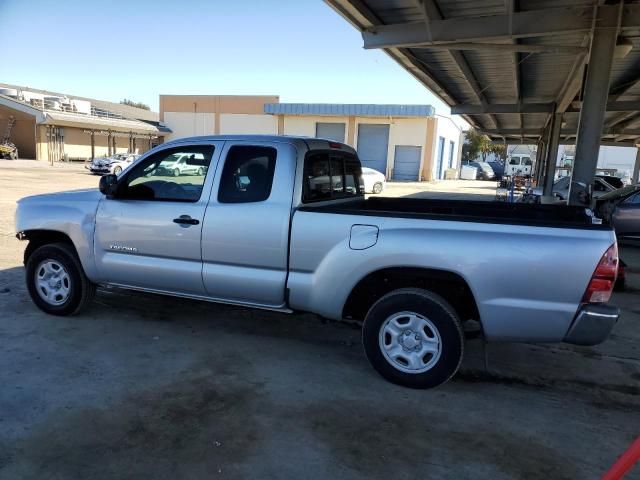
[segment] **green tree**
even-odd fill
[[[462,154],[463,160],[471,161],[476,159],[481,154],[484,162],[488,153],[490,153],[491,144],[489,138],[485,135],[479,133],[475,129],[471,128],[465,132],[465,143],[462,149]]]
[[[120,103],[121,104],[130,106],[146,110],[150,110],[149,106],[143,103],[139,102],[135,102],[129,99],[124,98]]]
[[[490,150],[492,154],[493,154],[504,163],[506,161],[507,155],[507,145],[503,143],[504,144],[492,144]]]

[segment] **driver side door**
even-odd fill
[[[96,225],[94,241],[94,251],[100,282],[155,291],[165,291],[193,295],[205,295],[202,278],[201,231],[208,199],[216,167],[223,142],[208,142],[204,144],[189,144],[162,149],[144,158],[124,172],[119,180],[115,195],[101,199],[96,214]],[[203,175],[174,176],[171,166],[175,164],[176,158],[192,158],[204,171]]]

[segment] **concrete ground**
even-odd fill
[[[75,318],[57,318],[45,315],[32,304],[25,289],[21,259],[24,244],[14,238],[13,214],[17,198],[35,193],[93,186],[99,181],[76,166],[0,161],[0,458],[0,479],[149,478],[160,479],[193,478],[415,479],[419,478],[472,479],[555,479],[598,478],[640,432],[640,247],[623,246],[622,257],[631,265],[626,292],[616,293],[613,300],[624,312],[609,341],[595,348],[565,345],[493,344],[488,347],[488,371],[484,366],[481,341],[469,340],[463,369],[453,381],[433,391],[416,391],[394,386],[381,379],[366,363],[357,328],[304,314],[288,315],[113,290],[100,292],[90,310]],[[431,185],[391,185],[386,193],[456,195],[464,188],[486,190],[481,181]],[[640,478],[640,465],[627,478]]]

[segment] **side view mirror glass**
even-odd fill
[[[99,189],[101,193],[109,197],[114,195],[116,191],[118,177],[114,174],[108,174],[103,176],[102,176],[99,182]]]

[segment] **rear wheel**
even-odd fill
[[[412,388],[432,388],[448,381],[457,371],[462,361],[464,346],[463,331],[458,316],[450,305],[438,295],[425,290],[408,288],[393,291],[384,296],[373,305],[366,316],[363,328],[363,341],[365,352],[370,363],[383,377],[394,383]]]
[[[116,166],[113,171],[113,172],[115,175],[119,175],[122,171],[122,167],[118,166]]]
[[[56,243],[38,247],[29,257],[26,264],[26,282],[29,293],[34,303],[43,311],[50,314],[64,316],[77,314],[91,301],[95,293],[95,285],[88,280],[73,248],[66,243]]]
[[[197,175],[199,176],[203,176],[204,175],[204,171],[203,167],[199,167],[197,171]]]
[[[173,175],[174,177],[178,177],[180,174],[180,170],[177,168],[173,170]]]
[[[383,190],[382,183],[378,182],[377,181],[374,185],[372,190],[374,194],[380,194],[382,191]]]

